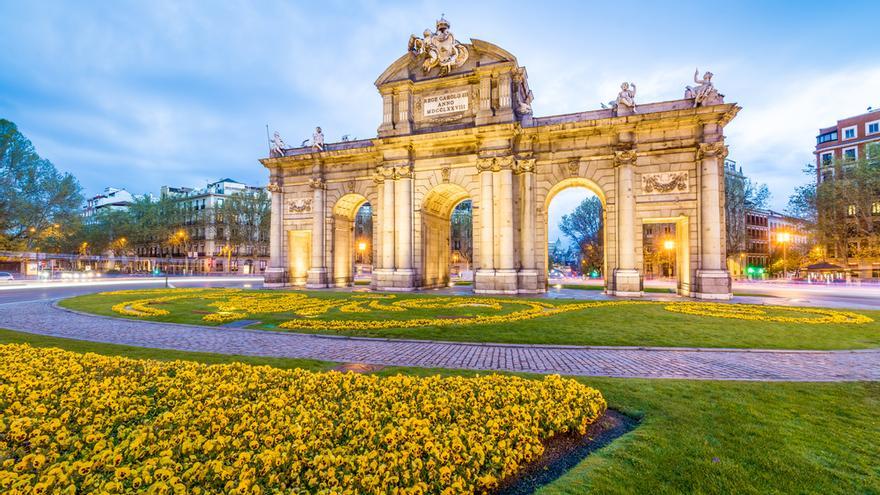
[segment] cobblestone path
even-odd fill
[[[831,381],[880,380],[880,349],[852,351],[779,351],[683,349],[482,344],[333,337],[230,328],[205,327],[137,321],[85,315],[62,310],[45,301],[0,305],[0,328],[58,337],[145,347],[231,354],[300,358],[394,366],[408,366],[484,370],[498,370],[590,376],[781,381]]]

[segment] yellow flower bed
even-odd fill
[[[606,404],[600,392],[559,375],[532,380],[496,375],[473,378],[378,377],[336,372],[318,373],[234,364],[209,366],[185,361],[165,362],[101,356],[19,345],[1,345],[0,354],[0,492],[8,494],[43,493],[215,493],[428,494],[461,494],[491,491],[504,479],[543,455],[543,441],[555,435],[573,431],[582,433],[605,412]]]
[[[627,305],[663,305],[664,310],[691,315],[773,322],[823,324],[859,324],[872,322],[872,318],[852,312],[831,309],[699,302],[595,301],[571,303],[557,303],[511,298],[492,298],[467,296],[411,298],[399,299],[393,294],[342,294],[324,298],[314,297],[298,292],[243,291],[239,289],[162,289],[146,291],[124,291],[103,293],[109,295],[146,295],[150,297],[123,302],[112,306],[113,311],[129,316],[144,317],[166,315],[169,311],[152,306],[158,303],[191,298],[216,300],[209,305],[218,308],[216,312],[204,316],[202,320],[220,323],[242,319],[258,314],[289,313],[297,317],[280,323],[279,328],[290,329],[339,331],[346,330],[376,330],[394,328],[413,328],[429,326],[452,326],[508,323],[591,308]],[[389,318],[384,315],[371,320],[353,319],[320,319],[334,309],[342,313],[370,313],[375,311],[405,315],[408,310],[474,309],[490,313],[456,317],[434,318]],[[780,315],[787,311],[794,316]]]
[[[761,306],[755,305],[691,302],[677,302],[665,306],[665,310],[685,314],[746,320],[773,322],[821,324],[861,324],[873,322],[873,319],[858,313],[821,308],[794,307],[782,306]],[[820,317],[800,316],[788,316],[776,314],[768,314],[768,310],[774,313],[785,312],[818,315]]]

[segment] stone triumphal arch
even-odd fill
[[[266,284],[304,285],[313,288],[351,285],[354,248],[352,232],[355,212],[367,201],[372,207],[372,287],[383,290],[403,291],[448,285],[450,214],[464,200],[472,201],[474,292],[496,294],[536,293],[546,290],[548,258],[547,209],[553,196],[567,187],[585,187],[596,193],[604,205],[606,291],[617,296],[642,294],[643,227],[652,223],[675,224],[675,256],[679,294],[717,299],[730,297],[730,279],[725,267],[722,165],[727,151],[722,130],[740,108],[725,102],[711,82],[712,73],[694,76],[696,86],[686,88],[684,99],[650,103],[637,102],[635,84],[624,82],[616,100],[596,110],[546,117],[534,117],[527,73],[512,54],[493,44],[473,38],[469,44],[457,41],[442,18],[434,31],[411,37],[407,53],[391,64],[376,80],[384,115],[375,138],[325,144],[319,127],[310,146],[287,148],[277,134],[269,157],[260,161],[269,171],[272,197],[271,258]]]

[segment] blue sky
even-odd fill
[[[528,68],[537,116],[589,110],[614,97],[621,80],[637,82],[639,102],[679,99],[695,68],[713,70],[717,88],[744,109],[727,129],[730,158],[737,160],[748,175],[771,186],[773,208],[783,208],[792,189],[804,180],[800,168],[811,159],[817,129],[880,104],[880,53],[876,31],[880,2],[520,2],[219,2],[69,2],[0,0],[0,117],[15,121],[44,157],[77,176],[89,195],[109,186],[124,187],[135,193],[155,191],[163,184],[198,186],[226,176],[254,184],[266,183],[266,174],[256,160],[267,154],[265,124],[280,132],[289,145],[298,144],[319,124],[330,141],[347,134],[361,138],[374,136],[381,117],[381,101],[372,83],[388,64],[404,53],[409,35],[430,27],[443,12],[459,39],[480,38],[509,50]]]

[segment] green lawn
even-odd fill
[[[780,493],[865,494],[880,493],[880,387],[880,383],[773,383],[577,378],[602,391],[611,407],[641,420],[637,428],[584,460],[561,478],[540,490],[539,494],[690,493]],[[36,336],[0,330],[0,343],[28,342],[34,345],[59,347],[74,351],[124,355],[137,358],[188,359],[211,363],[237,361],[288,368],[297,366],[320,371],[331,364],[305,360],[249,358],[115,346]],[[387,368],[378,374],[470,374],[474,372],[410,368]]]
[[[396,328],[374,329],[310,330],[296,329],[290,331],[326,333],[357,336],[457,341],[537,344],[701,347],[787,349],[845,349],[872,348],[880,346],[880,311],[856,311],[875,319],[869,324],[820,324],[767,322],[683,314],[667,311],[664,303],[654,303],[591,308],[512,322],[424,326],[416,328]],[[344,320],[354,322],[383,320],[472,318],[479,315],[506,314],[523,309],[517,302],[530,301],[522,298],[493,298],[503,302],[501,310],[492,310],[481,307],[466,307],[439,309],[412,309],[402,312],[375,310],[363,313],[344,313],[334,307],[321,315],[301,320]],[[202,320],[204,315],[218,310],[210,305],[212,301],[195,298],[168,302],[158,306],[169,311],[168,315],[145,318],[154,321],[212,325]],[[110,316],[123,317],[111,310],[112,304],[148,296],[90,294],[62,301],[61,305],[72,309]],[[288,312],[249,315],[247,319],[259,321],[252,328],[279,330],[278,324],[299,317]],[[356,294],[341,292],[304,292],[311,298],[331,300],[351,300]],[[416,299],[427,300],[437,296],[417,294],[398,294],[393,301]],[[767,310],[772,314],[796,316],[814,316],[793,310]],[[583,301],[542,299],[546,304],[569,304]],[[467,296],[458,296],[464,301]]]

